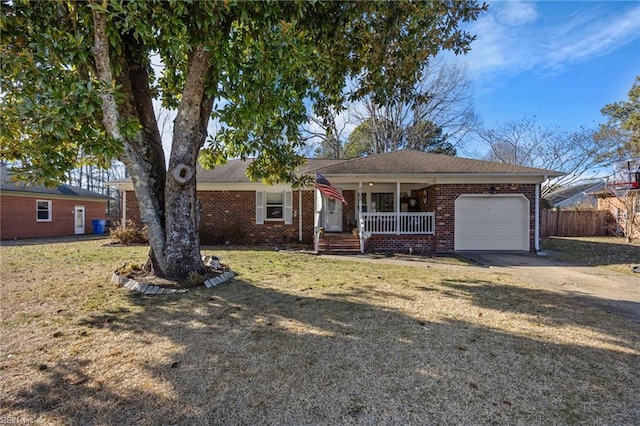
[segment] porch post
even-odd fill
[[[399,181],[397,182],[396,195],[396,207],[395,211],[396,211],[395,219],[396,235],[400,235],[400,208],[401,198],[400,193],[401,185]]]
[[[126,222],[127,218],[126,211],[127,208],[126,203],[126,192],[125,190],[121,190],[122,203],[121,222],[121,226],[122,228],[126,228]]]
[[[358,218],[357,216],[358,224],[358,231],[360,246],[360,251],[362,255],[364,252],[364,240],[361,213],[362,215],[362,182],[359,182],[358,193]]]
[[[318,208],[318,198],[319,190],[314,188],[314,201],[313,205],[314,205],[313,209],[314,213],[314,251],[317,252],[319,247],[319,218],[320,214]]]

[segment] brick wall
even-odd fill
[[[255,207],[256,198],[255,191],[198,191],[198,198],[202,208],[201,213],[199,231],[202,244],[224,244],[228,240],[230,244],[241,245],[278,245],[298,242],[299,224],[299,197],[300,191],[294,190],[292,196],[293,223],[285,226],[284,221],[266,221],[262,224],[256,224]],[[302,191],[302,208],[303,212],[302,221],[302,243],[309,245],[313,244],[314,206],[314,194],[312,190]],[[131,220],[138,226],[142,226],[137,200],[133,191],[127,191],[127,220]]]
[[[126,205],[126,219],[127,221],[131,220],[134,224],[136,226],[140,228],[143,226],[140,216],[139,206],[134,191],[126,191],[125,193]],[[121,210],[125,210],[121,204]]]
[[[356,213],[357,205],[355,205],[354,201],[356,198],[356,190],[343,190],[342,194],[345,199],[349,203],[345,205],[343,203],[343,232],[351,232],[353,228],[357,228],[357,224]]]
[[[365,251],[370,252],[395,252],[408,253],[410,248],[416,254],[420,254],[433,253],[435,240],[434,235],[371,235],[365,242]]]
[[[436,185],[434,188],[436,203],[435,211],[436,215],[435,220],[435,250],[439,252],[450,252],[454,251],[454,239],[455,201],[461,194],[491,194],[492,187],[496,188],[498,194],[522,194],[529,200],[530,244],[530,250],[534,250],[535,246],[535,184],[450,184],[448,185]]]
[[[267,222],[263,225],[256,225],[255,220],[255,191],[199,191],[198,196],[202,205],[200,232],[202,244],[221,244],[229,237],[232,244],[267,245],[278,245],[288,241],[298,242],[298,201],[299,191],[293,191],[292,196],[294,215],[293,224],[285,226],[283,222]],[[367,240],[365,247],[367,251],[399,251],[406,252],[410,248],[419,253],[434,252],[454,252],[454,239],[455,201],[461,194],[491,194],[491,187],[496,187],[499,194],[522,194],[529,199],[530,213],[530,249],[534,249],[535,184],[448,184],[427,187],[428,199],[426,206],[423,202],[423,189],[416,191],[415,195],[420,201],[422,211],[435,211],[435,236],[428,235],[408,236],[373,236]],[[303,244],[313,244],[314,206],[314,190],[302,191],[303,213]],[[134,193],[127,191],[127,217],[140,225],[140,217]],[[348,226],[350,218],[355,217],[356,206],[349,203],[343,207],[343,217],[344,231],[349,232]],[[355,191],[347,190],[343,192],[347,200],[355,200]]]
[[[85,206],[85,234],[94,233],[91,224],[92,219],[105,219],[106,201],[97,201],[75,200],[47,198],[46,195],[41,197],[28,197],[7,195],[3,192],[0,207],[0,239],[4,240],[20,238],[33,238],[75,235],[74,216],[74,206]],[[51,222],[37,222],[36,217],[36,200],[46,200],[51,201]]]

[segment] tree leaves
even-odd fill
[[[640,156],[640,76],[638,76],[629,93],[629,100],[606,105],[600,112],[609,119],[606,124],[601,125],[598,137],[602,139],[614,139],[618,144],[618,150],[620,159],[637,157]]]
[[[79,152],[98,163],[119,155],[131,175],[142,218],[149,230],[152,266],[163,273],[184,275],[202,265],[198,253],[196,185],[191,181],[179,186],[167,171],[153,101],[177,110],[169,166],[185,165],[193,168],[201,148],[208,142],[201,158],[208,162],[257,156],[249,170],[251,177],[270,183],[294,180],[292,170],[304,160],[296,153],[303,142],[299,129],[311,109],[318,115],[332,108],[339,110],[345,99],[366,96],[393,103],[407,94],[425,61],[443,49],[466,52],[473,37],[457,28],[460,21],[475,19],[487,7],[472,0],[427,2],[301,1],[278,2],[214,1],[148,1],[34,2],[15,0],[2,2],[0,54],[4,93],[0,106],[7,127],[2,128],[0,154],[23,165],[22,171],[40,179],[57,178],[77,162]],[[217,120],[220,132],[207,140],[208,119]],[[354,91],[344,93],[345,81],[357,81]]]

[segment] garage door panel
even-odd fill
[[[521,196],[493,196],[483,197],[463,195],[455,201],[455,229],[454,240],[455,250],[529,250],[529,204],[527,199]]]

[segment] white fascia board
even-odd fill
[[[424,184],[428,185],[439,184],[500,183],[511,183],[534,184],[541,183],[547,180],[545,176],[538,174],[490,174],[486,173],[468,174],[457,174],[450,173],[446,174],[408,174],[386,175],[332,175],[328,174],[324,176],[335,186],[345,187],[345,184],[353,184],[357,187],[358,182],[388,183],[394,182]]]
[[[292,190],[291,184],[286,184],[264,185],[261,183],[242,182],[238,183],[231,183],[227,182],[223,183],[216,183],[205,182],[197,184],[197,190],[202,191],[257,191],[279,191]],[[134,190],[132,182],[123,182],[109,183],[109,186],[116,187],[121,190],[130,191]]]
[[[324,175],[333,185],[345,189],[357,189],[359,183],[394,183],[398,182],[410,184],[422,184],[426,186],[437,184],[481,184],[485,183],[514,184],[537,184],[546,181],[545,176],[537,174],[533,175],[523,174],[488,174],[409,174],[387,175]],[[215,191],[279,191],[292,190],[292,186],[288,184],[265,185],[260,182],[202,182],[197,184],[197,190],[202,191],[210,190]],[[113,182],[107,184],[122,190],[133,191],[133,183],[129,182]],[[302,188],[304,190],[312,190],[313,186]]]
[[[342,187],[342,184],[353,184],[357,189],[359,183],[366,183],[370,182],[377,183],[393,183],[397,182],[406,183],[429,184],[435,183],[434,175],[416,174],[382,175],[378,174],[366,175],[334,175],[326,174],[325,176],[334,186],[338,184]]]
[[[292,188],[291,184],[283,184],[265,185],[259,182],[221,183],[202,182],[197,184],[197,190],[200,191],[265,191],[269,192],[286,191],[291,191]]]
[[[120,190],[129,191],[133,191],[133,185],[131,181],[127,181],[109,182],[104,183],[108,186],[116,188]]]
[[[9,190],[0,191],[1,197],[10,197],[33,198],[45,200],[50,199],[56,199],[74,201],[101,202],[108,203],[109,198],[94,197],[74,195],[60,194],[45,193],[37,192],[17,191]]]
[[[513,184],[538,184],[543,182],[546,180],[545,176],[537,175],[506,175],[502,174],[494,175],[480,174],[474,175],[468,174],[470,175],[458,176],[446,176],[436,178],[436,184],[479,184],[490,183]]]

